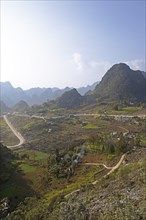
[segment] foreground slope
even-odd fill
[[[52,220],[58,219],[59,220],[74,220],[78,219],[87,220],[108,220],[124,220],[126,219],[131,220],[135,220],[139,219],[144,220],[146,216],[145,199],[144,193],[145,189],[145,157],[144,159],[145,149],[143,148],[134,151],[127,155],[127,163],[121,165],[119,169],[114,172],[110,175],[103,178],[100,173],[96,177],[98,180],[97,184],[95,185],[88,183],[82,186],[81,190],[73,193],[66,197],[67,188],[63,191],[60,190],[58,193],[54,192],[51,196],[47,195],[42,198],[38,199],[33,198],[26,201],[24,205],[19,206],[16,211],[10,214],[6,219],[20,219],[20,215],[24,219],[31,220],[35,219]]]

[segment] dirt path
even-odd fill
[[[100,165],[106,168],[106,169],[110,169],[110,170],[104,177],[108,176],[112,173],[117,169],[118,169],[121,164],[125,158],[125,156],[127,155],[123,154],[120,159],[116,165],[112,167],[108,167],[104,164],[94,163],[85,163],[88,165],[98,165],[99,166]],[[80,189],[76,189],[78,190],[75,190],[70,193],[66,195],[65,194],[65,198],[67,198],[71,195],[75,193],[80,191]],[[93,182],[92,181],[92,185],[94,185],[99,181],[97,180]]]
[[[23,143],[24,145],[25,140],[23,136],[15,129],[17,128],[14,128],[14,127],[8,119],[6,115],[3,116],[5,121],[10,128],[14,134],[19,140],[19,143],[15,145],[11,146],[7,146],[8,148],[13,149],[20,148]]]
[[[127,132],[129,132],[129,130],[124,127],[120,126],[117,127],[120,128],[126,131]]]
[[[104,177],[108,176],[112,173],[117,169],[118,169],[121,164],[125,158],[125,156],[127,155],[123,154],[120,159],[118,163],[113,167],[105,167],[107,166],[103,164],[103,165],[106,169],[110,169],[110,170]],[[93,184],[94,185],[99,181],[97,180],[91,183]]]
[[[106,169],[110,169],[110,170],[114,167],[108,167],[104,164],[98,163],[84,163],[87,165],[100,166],[102,166],[106,168]]]

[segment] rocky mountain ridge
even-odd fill
[[[71,90],[72,88],[67,87],[63,89],[60,89],[56,87],[52,88],[41,88],[39,87],[33,88],[26,90],[21,89],[20,87],[16,88],[13,87],[10,82],[0,82],[1,94],[1,100],[9,107],[11,107],[18,103],[18,102],[22,100],[28,103],[29,105],[40,104],[45,103],[43,102],[54,100],[59,97],[65,92]],[[93,90],[98,83],[97,81],[95,84],[89,85],[85,87],[78,88],[77,91],[82,95],[83,95],[90,90]]]
[[[93,92],[93,94],[99,102],[100,101],[119,101],[119,100],[135,102],[144,102],[146,99],[145,94],[146,96],[146,78],[144,77],[143,72],[139,70],[135,71],[131,69],[130,68],[129,66],[123,63],[119,63],[112,66],[106,73],[103,77],[100,83],[98,84]]]

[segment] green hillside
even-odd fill
[[[26,110],[29,109],[29,105],[24,101],[22,100],[18,102],[12,109],[14,111],[16,111],[21,112]]]
[[[112,101],[122,101],[124,100],[134,102],[143,102],[145,99],[146,89],[145,84],[146,86],[146,80],[143,75],[141,71],[135,71],[129,68],[129,66],[123,63],[119,63],[121,64],[116,64],[109,69],[104,76],[101,81],[96,87],[93,93],[95,97],[96,97],[98,101],[107,101],[105,100]]]

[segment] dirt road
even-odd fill
[[[109,175],[117,169],[118,169],[121,164],[125,158],[125,156],[127,155],[123,154],[120,159],[116,165],[112,167],[108,167],[104,164],[94,163],[85,163],[88,165],[97,165],[95,166],[99,165],[98,166],[100,165],[104,167],[105,168],[111,170],[103,177],[105,177]],[[77,192],[80,192],[80,189],[76,189],[78,190],[75,190],[70,193],[66,195],[65,194],[65,198],[67,198],[71,195]],[[95,180],[97,181],[92,182],[92,185],[98,184],[96,183],[100,180]]]
[[[17,128],[14,128],[14,127],[8,119],[6,115],[3,116],[5,121],[10,128],[14,134],[19,140],[19,143],[15,145],[11,146],[7,146],[8,148],[13,149],[20,148],[23,143],[24,145],[25,140],[23,136],[15,129]]]

